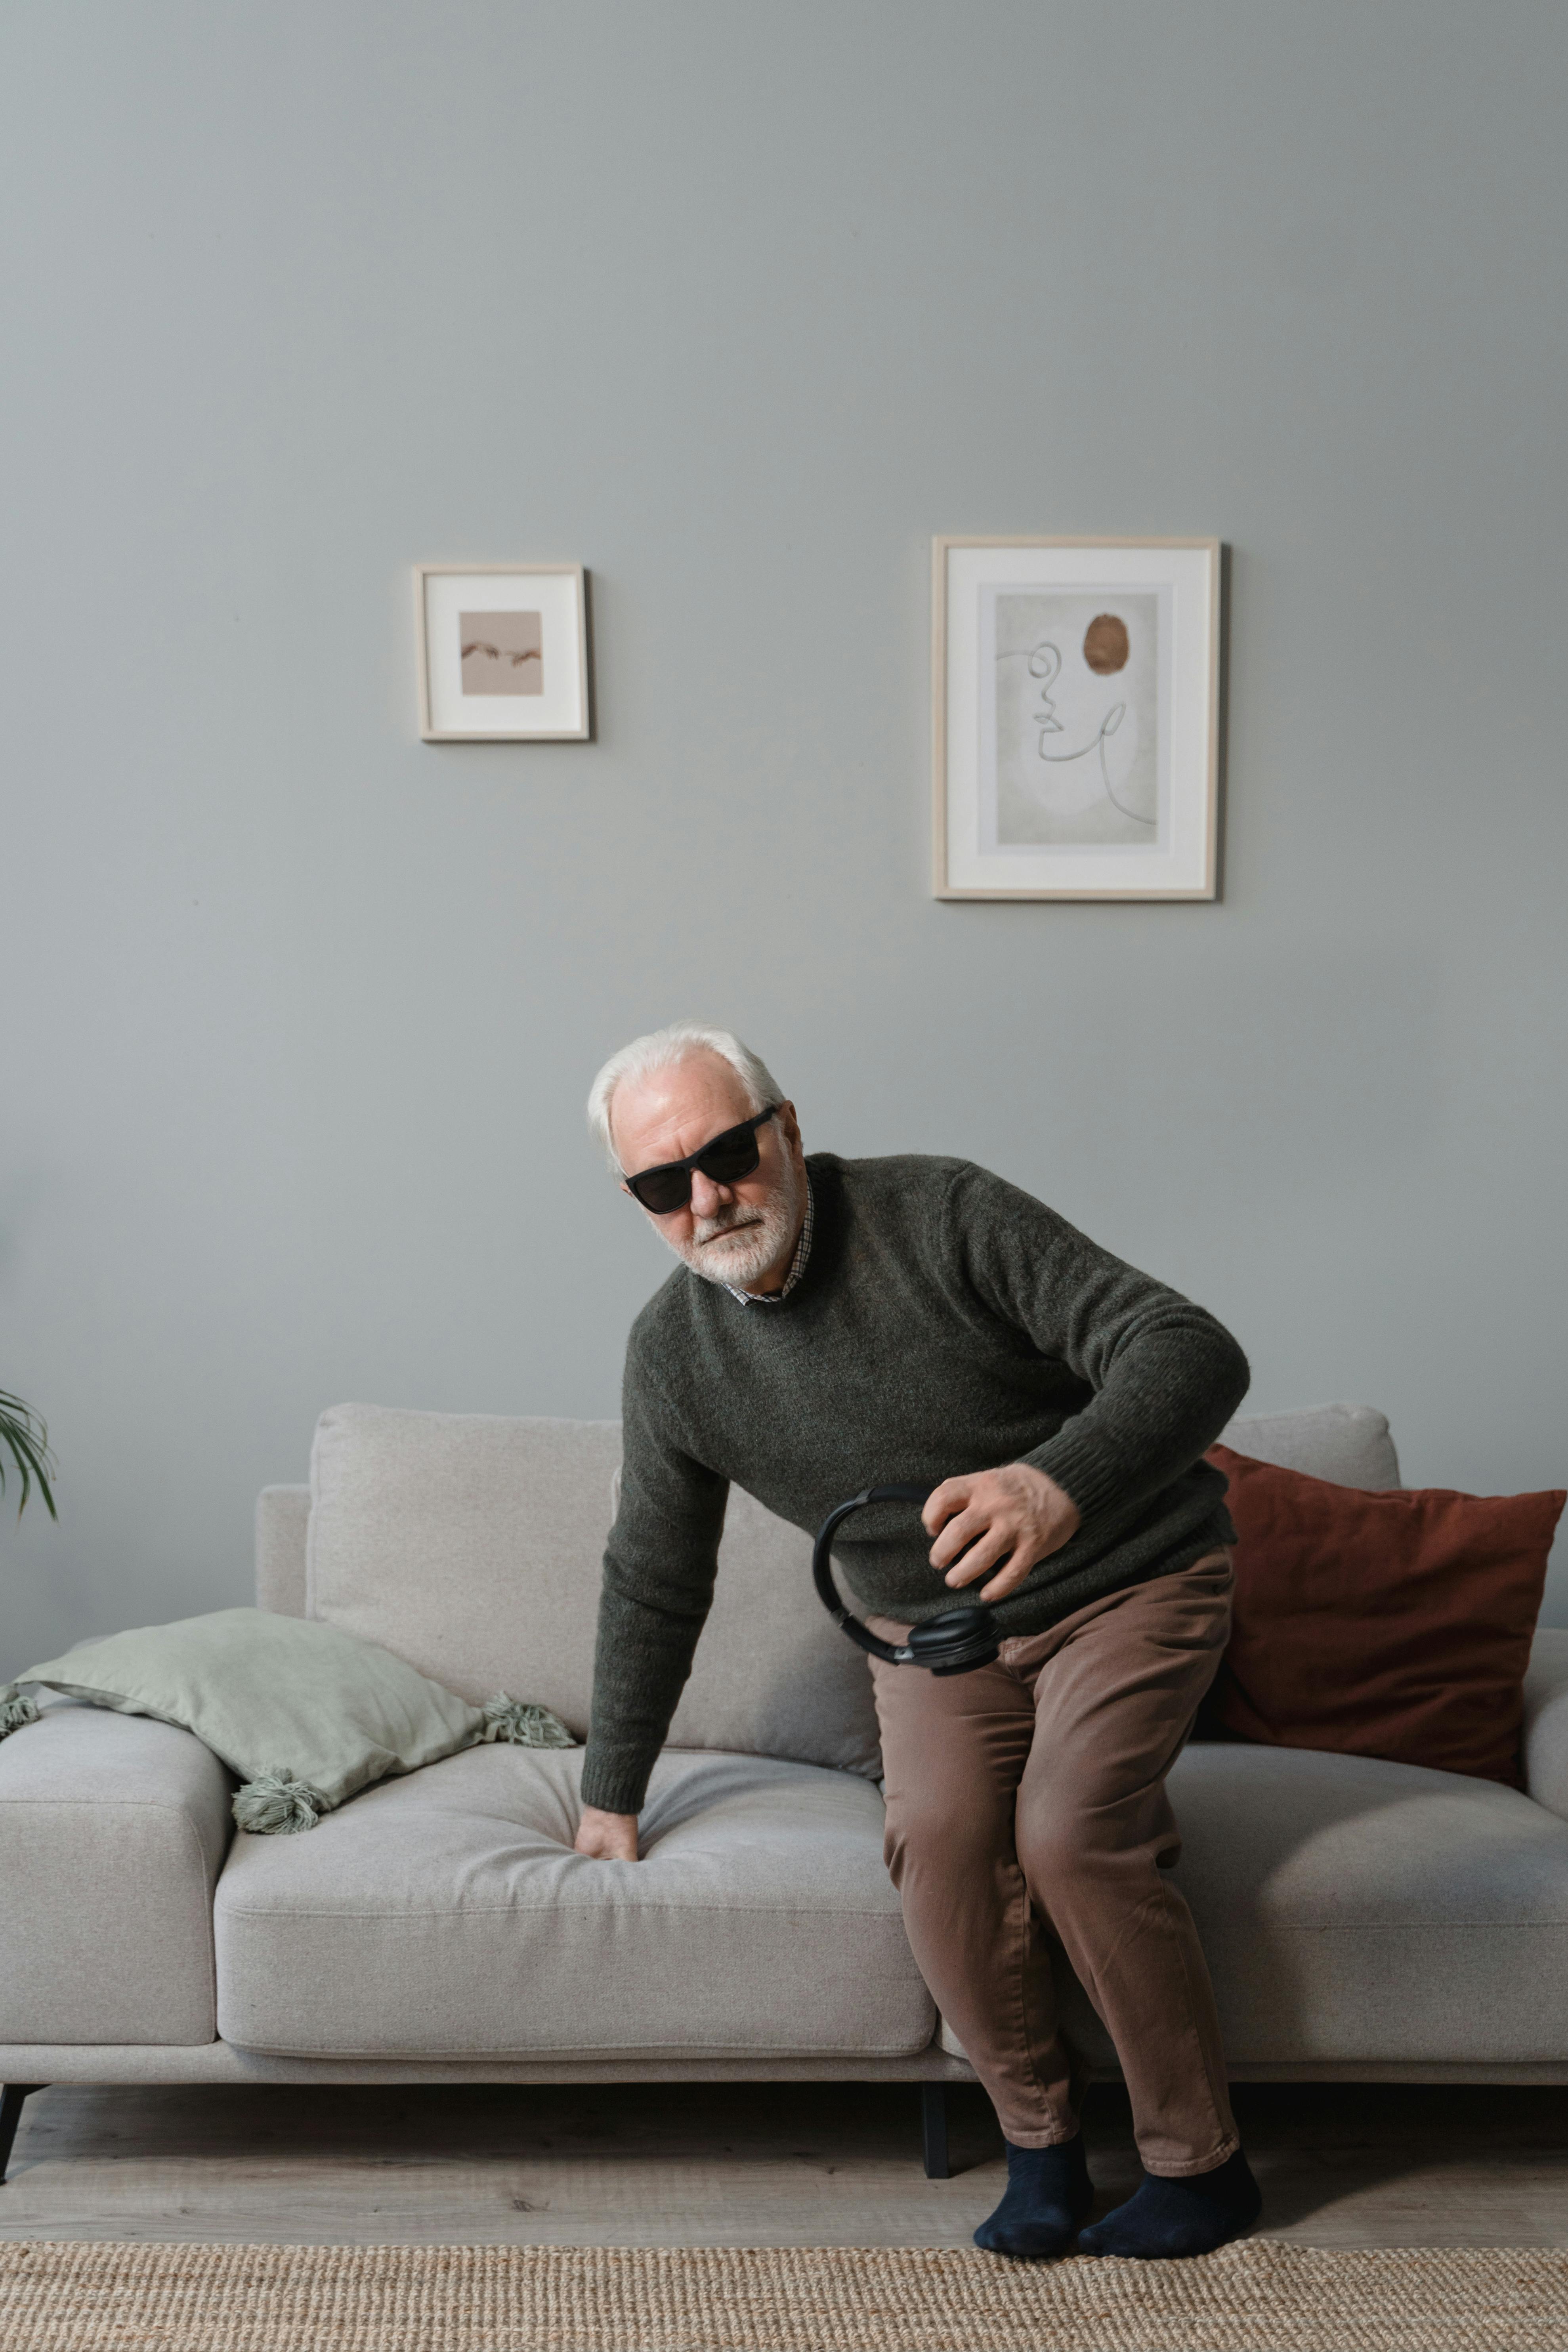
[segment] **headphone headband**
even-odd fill
[[[843,1633],[862,1650],[892,1664],[920,1664],[939,1676],[968,1672],[996,1659],[1001,1637],[990,1609],[973,1604],[946,1611],[912,1627],[908,1643],[898,1647],[880,1638],[853,1614],[840,1598],[832,1575],[831,1545],[839,1527],[853,1512],[870,1505],[887,1502],[925,1503],[933,1489],[926,1485],[897,1484],[868,1487],[834,1508],[819,1529],[814,1547],[813,1573],[817,1593]]]

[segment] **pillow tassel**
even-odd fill
[[[295,1833],[313,1829],[321,1814],[331,1809],[323,1794],[310,1785],[294,1778],[285,1768],[275,1767],[237,1789],[232,1802],[232,1815],[238,1827],[255,1834]]]
[[[33,1699],[21,1692],[15,1683],[0,1685],[0,1738],[39,1720],[39,1709]]]
[[[578,1743],[560,1718],[542,1705],[520,1702],[500,1692],[487,1702],[483,1709],[484,1726],[476,1735],[476,1744],[500,1741],[526,1747],[557,1748],[575,1747]]]

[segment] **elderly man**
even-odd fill
[[[1007,2146],[1008,2190],[975,2242],[1019,2257],[1083,2251],[1162,2258],[1208,2252],[1252,2226],[1261,2203],[1236,2132],[1210,1983],[1188,1908],[1166,1874],[1180,1848],[1164,1784],[1226,1641],[1232,1578],[1223,1477],[1200,1459],[1246,1391],[1246,1359],[1211,1316],[1104,1252],[1037,1201],[967,1161],[916,1155],[853,1161],[804,1151],[795,1112],[762,1063],[729,1032],[683,1023],[629,1045],[599,1072],[588,1113],[626,1190],[682,1263],[636,1319],[626,1360],[622,1502],[607,1549],[578,1851],[635,1862],[638,1811],[710,1601],[729,1484],[808,1531],[868,1482],[931,1485],[922,1538],[907,1517],[862,1512],[836,1550],[849,1585],[888,1639],[966,1599],[991,1605],[1005,1638],[994,1664],[948,1677],[873,1661],[886,1773],[887,1857],[921,1973],[995,2105]],[[1081,2078],[1057,2027],[1048,1961],[1057,1937],[1114,2040],[1128,2084],[1144,2178],[1131,2200],[1086,2231],[1092,2193],[1078,2124]]]

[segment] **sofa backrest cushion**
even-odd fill
[[[1400,1470],[1386,1416],[1371,1407],[1341,1402],[1300,1408],[1268,1415],[1243,1416],[1227,1424],[1219,1441],[1241,1454],[1338,1485],[1376,1491],[1399,1488]]]
[[[579,1738],[587,1732],[603,1551],[612,1518],[612,1480],[621,1454],[619,1423],[438,1413],[347,1403],[322,1414],[313,1447],[307,1556],[307,1613],[379,1643],[477,1705],[499,1690],[552,1709]],[[809,1538],[732,1489],[713,1607],[668,1738],[669,1746],[773,1755],[877,1776],[880,1766],[867,1663],[827,1619],[811,1588]]]

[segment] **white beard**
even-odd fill
[[[696,1221],[690,1237],[682,1243],[668,1238],[668,1244],[691,1270],[706,1280],[742,1289],[751,1287],[778,1262],[799,1224],[805,1204],[804,1180],[792,1160],[787,1162],[772,1193],[762,1206],[732,1203],[713,1218]],[[731,1234],[728,1240],[715,1237]]]

